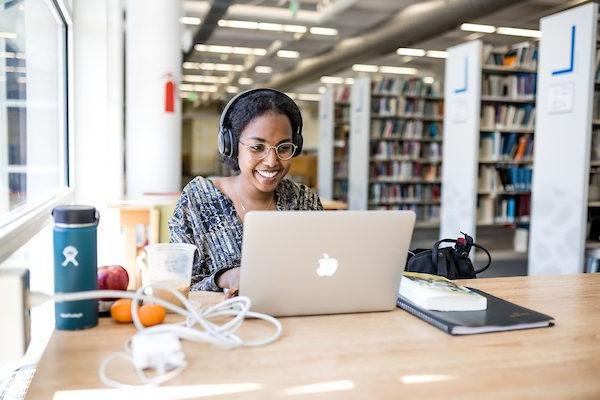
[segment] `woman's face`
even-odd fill
[[[267,193],[274,191],[289,170],[292,160],[280,160],[274,148],[269,149],[266,157],[261,159],[257,151],[265,145],[274,147],[284,143],[292,143],[292,128],[289,118],[284,114],[268,112],[251,120],[241,132],[238,148],[238,161],[241,176],[259,191]]]

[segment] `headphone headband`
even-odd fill
[[[290,100],[299,116],[299,123],[292,135],[292,142],[297,146],[294,157],[300,154],[302,150],[302,130],[303,124],[300,110],[294,101],[286,94],[278,90],[270,88],[255,88],[247,90],[236,95],[227,103],[222,112],[220,118],[218,138],[219,148],[219,152],[224,156],[230,158],[235,158],[237,155],[237,149],[234,143],[234,136],[231,130],[231,126],[227,126],[229,112],[239,100],[244,97],[255,92],[264,91],[273,92],[281,95]]]

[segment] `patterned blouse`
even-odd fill
[[[192,276],[191,290],[204,290],[221,291],[215,281],[215,273],[240,266],[243,231],[243,224],[237,214],[232,201],[226,196],[208,179],[201,177],[196,177],[185,187],[172,215],[169,221],[170,242],[177,242],[195,244],[198,250],[195,255]],[[280,211],[285,210],[322,210],[322,205],[318,195],[302,184],[298,184],[288,179],[283,179],[275,191],[276,209]]]

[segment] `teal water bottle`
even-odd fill
[[[54,283],[55,293],[66,293],[93,290],[97,290],[97,227],[99,220],[98,212],[94,207],[78,205],[63,205],[55,207],[52,211],[54,222],[53,238],[54,244]],[[84,329],[96,326],[98,322],[98,301],[94,299],[59,303],[55,303],[55,321],[57,329],[66,330]]]

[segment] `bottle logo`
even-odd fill
[[[73,246],[69,246],[64,247],[63,254],[65,258],[65,259],[62,264],[62,266],[66,266],[70,263],[72,263],[74,267],[75,266],[79,266],[79,264],[76,258],[78,254],[78,249]]]

